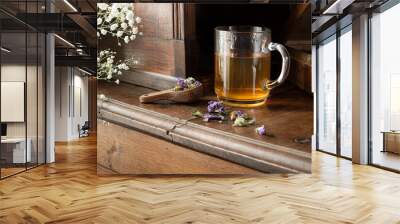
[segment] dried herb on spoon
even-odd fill
[[[188,77],[187,79],[183,79],[179,78],[177,80],[176,86],[174,87],[174,91],[181,91],[189,89],[193,89],[201,85],[201,83],[193,78],[194,77]]]

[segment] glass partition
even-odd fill
[[[46,56],[45,47],[46,43],[45,34],[41,33],[38,33],[38,49],[37,80],[37,104],[38,102],[37,109],[37,161],[38,165],[45,163],[46,157],[45,128],[46,121],[45,120],[46,112],[45,106],[46,106],[45,102],[46,96],[45,97],[46,91],[46,86],[45,82],[46,82],[45,74]]]
[[[26,104],[27,76],[27,69],[26,62],[27,58],[26,37],[26,32],[13,32],[5,33],[3,32],[1,36],[1,44],[2,48],[8,51],[2,50],[1,65],[1,118],[2,130],[1,149],[2,169],[1,173],[3,178],[4,177],[26,170],[26,162],[30,162],[31,153],[30,148],[30,142],[27,142]]]
[[[319,45],[317,51],[317,71],[318,75],[317,82],[318,93],[317,104],[317,141],[317,149],[331,153],[336,153],[336,135],[337,131],[336,118],[336,84],[337,80],[336,57],[336,34]]]
[[[45,68],[45,61],[46,57],[45,46],[46,42],[44,34],[34,28],[16,18],[23,16],[25,12],[32,13],[37,13],[43,8],[38,5],[43,5],[43,1],[30,1],[28,6],[26,1],[1,1],[0,6],[3,9],[14,9],[14,12],[0,12],[0,45],[1,49],[0,66],[1,95],[0,100],[1,141],[0,148],[0,178],[4,178],[11,175],[21,172],[45,162]]]
[[[351,26],[349,26],[341,31],[341,35],[339,39],[339,57],[340,77],[339,82],[340,88],[339,94],[340,100],[340,151],[340,155],[348,158],[352,158],[352,31]]]
[[[370,100],[370,129],[371,147],[370,158],[372,164],[395,170],[400,170],[400,65],[398,57],[400,50],[399,39],[400,41],[400,31],[397,27],[400,20],[400,3],[380,13],[374,14],[371,19],[371,81],[370,85],[371,89]]]
[[[38,65],[37,67],[38,59],[38,51],[37,46],[38,36],[36,32],[29,31],[27,34],[27,47],[28,51],[27,70],[27,95],[26,102],[27,124],[27,140],[28,144],[27,149],[30,153],[29,155],[30,157],[27,163],[27,168],[33,167],[37,165],[38,149],[38,137],[37,139],[38,131],[38,81]]]
[[[317,149],[326,152],[342,157],[352,159],[352,24],[348,26],[336,32],[336,34],[327,39],[318,45],[317,52],[317,130]]]

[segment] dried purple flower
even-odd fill
[[[181,91],[187,89],[191,89],[201,85],[201,83],[193,78],[191,77],[189,77],[186,79],[179,78],[178,77],[176,86],[174,88],[175,91]]]
[[[256,131],[258,135],[266,135],[266,130],[264,125],[261,126],[256,128]]]
[[[188,77],[185,81],[186,85],[188,85],[188,86],[193,84],[197,81],[192,77]]]
[[[223,105],[222,101],[209,101],[208,104],[208,112],[213,113],[224,113],[225,111],[224,105]]]
[[[248,117],[247,114],[241,111],[236,111],[236,116],[239,117]]]
[[[199,86],[202,84],[198,81],[193,81],[195,82],[187,83],[189,89],[191,89]]]
[[[242,117],[246,119],[247,118],[248,118],[250,117],[246,114],[248,113],[245,113],[239,110],[240,111],[232,111],[230,114],[230,118],[233,122],[236,118],[241,117]]]
[[[185,80],[185,79],[178,78],[177,81],[176,89],[177,88],[181,90],[182,90],[186,88],[187,88],[187,86]]]
[[[217,120],[221,121],[225,119],[225,117],[223,115],[215,113],[205,113],[203,116],[203,121],[206,121],[207,122],[211,120]]]

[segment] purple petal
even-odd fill
[[[266,135],[266,130],[264,125],[261,126],[257,128],[256,129],[257,134],[262,135]]]
[[[184,89],[188,87],[187,86],[186,83],[184,79],[178,78],[177,81],[177,85],[180,89]]]
[[[242,117],[247,114],[241,111],[236,111],[236,116],[238,117]]]
[[[207,122],[211,120],[224,120],[225,117],[223,115],[212,113],[207,113],[203,115],[203,120]]]
[[[209,101],[208,104],[208,112],[212,113],[213,112],[217,113],[222,112],[224,112],[224,106],[222,102],[220,101]]]

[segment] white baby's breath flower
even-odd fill
[[[117,29],[118,28],[118,24],[116,23],[115,23],[110,26],[110,30],[113,31]]]
[[[130,36],[126,36],[124,37],[124,41],[127,45],[128,44],[130,40],[129,37]]]
[[[119,12],[119,8],[118,4],[110,4],[112,5],[111,8],[110,14],[114,16],[112,17],[116,17],[117,16]]]
[[[109,4],[103,3],[99,3],[97,7],[98,15],[97,22],[97,34],[99,39],[105,36],[115,37],[119,47],[122,44],[127,44],[137,38],[136,35],[141,35],[140,28],[137,24],[141,23],[142,19],[136,16],[133,10],[134,8],[132,3],[113,3]],[[139,63],[137,60],[133,60],[133,58],[126,60],[116,60],[115,58],[116,52],[111,50],[98,51],[97,64],[97,79],[112,81],[119,84],[119,79],[115,78],[118,76],[123,75],[123,71],[129,70],[131,65],[135,65]]]
[[[109,23],[110,22],[112,22],[110,21],[114,18],[113,17],[111,14],[104,20]]]
[[[122,75],[124,71],[129,70],[131,63],[133,66],[136,62],[132,59],[126,60],[120,60],[116,61],[112,58],[114,58],[116,53],[115,51],[107,50],[103,50],[98,53],[97,64],[97,77],[98,79],[107,80],[112,81],[110,80],[115,80],[117,75]]]
[[[126,29],[128,26],[128,24],[124,22],[122,23],[121,24],[121,28]]]
[[[136,27],[132,27],[132,32],[133,34],[137,34],[138,32],[138,27],[134,26]]]
[[[122,3],[117,3],[115,4],[111,4],[111,10],[119,11],[118,10],[120,9],[122,9],[120,8],[124,6],[124,4]]]
[[[123,70],[129,70],[129,66],[127,64],[123,63],[122,62],[121,67]]]
[[[126,14],[126,20],[131,21],[134,19],[134,15],[132,11],[128,11]]]
[[[105,10],[108,8],[108,4],[104,3],[98,3],[97,6],[99,9],[104,11]]]
[[[135,16],[132,3],[110,3],[112,4],[99,3],[98,8],[98,19],[97,17],[98,31],[100,36],[109,34],[110,36],[117,37],[119,46],[121,43],[121,39],[125,42],[127,42],[125,36],[129,36],[129,40],[136,39],[131,37],[132,34],[138,34],[139,30],[137,26],[134,25],[137,23],[141,23],[142,19],[139,17]],[[118,32],[123,31],[124,33]]]

